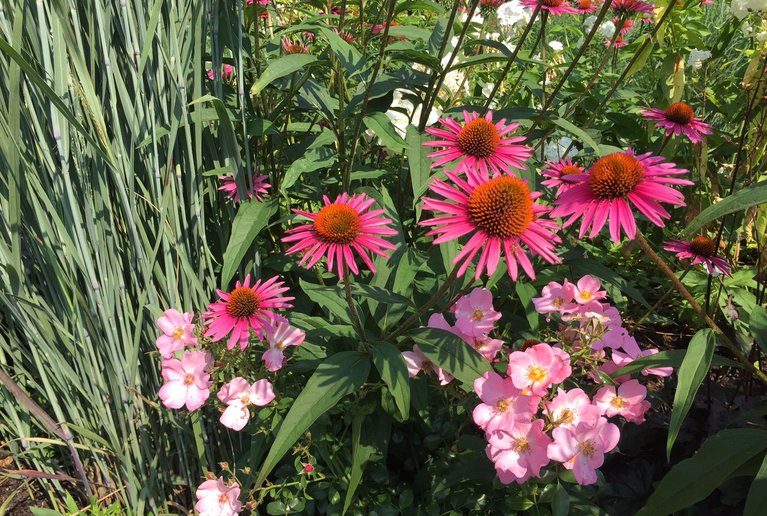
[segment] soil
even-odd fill
[[[32,515],[30,507],[50,507],[50,502],[45,493],[36,481],[15,478],[6,475],[13,472],[16,468],[12,457],[8,456],[4,457],[0,456],[0,507],[11,499],[3,515],[6,516],[23,516]]]

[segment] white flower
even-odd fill
[[[393,100],[390,109],[385,113],[399,134],[404,138],[411,119],[417,123],[420,119],[422,107],[420,103],[416,108],[411,101],[403,97],[404,93],[414,95],[409,90],[398,89],[393,92]],[[436,123],[439,117],[439,112],[434,108],[432,108],[427,119],[427,127]]]
[[[548,161],[557,161],[561,159],[575,157],[579,152],[577,148],[573,147],[571,149],[566,155],[564,153],[573,142],[571,138],[564,136],[554,141],[546,143],[544,147],[544,158]]]
[[[480,24],[484,23],[484,19],[481,15],[479,11],[479,9],[477,9],[474,14],[471,20],[472,22]],[[460,21],[465,24],[468,19],[468,12],[465,12],[460,15]]]
[[[594,25],[597,19],[597,17],[593,15],[589,15],[584,21],[584,27],[587,32],[590,32]]]
[[[700,69],[704,61],[708,59],[712,56],[711,51],[694,49],[690,52],[687,63],[687,66],[696,69]]]
[[[602,34],[607,38],[612,38],[615,32],[616,28],[615,24],[612,21],[608,21],[601,24],[599,29]]]
[[[523,25],[528,23],[531,15],[530,10],[522,6],[518,0],[512,0],[503,4],[497,9],[496,14],[499,26],[503,28],[510,29],[517,25]]]
[[[761,31],[755,35],[756,40],[760,42],[764,42],[767,41],[767,31]]]
[[[747,16],[750,11],[763,11],[767,10],[767,0],[732,0],[730,8],[733,15],[739,19],[742,19]]]
[[[557,52],[562,51],[563,47],[563,45],[561,42],[554,40],[548,42],[548,46]]]
[[[482,88],[482,94],[485,98],[489,97],[492,92],[494,88],[494,83],[486,83]],[[498,105],[497,101],[494,98],[489,105],[490,109],[497,109]]]

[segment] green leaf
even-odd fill
[[[767,454],[763,459],[760,467],[750,487],[747,498],[743,516],[760,516],[764,514],[765,507],[767,507]]]
[[[239,267],[247,251],[260,231],[267,225],[269,218],[277,211],[277,203],[273,200],[265,203],[253,199],[247,202],[241,203],[232,225],[232,230],[223,259],[221,285],[227,285]]]
[[[445,370],[466,385],[473,386],[474,381],[492,368],[486,359],[460,338],[445,330],[434,328],[419,328],[409,335],[426,356],[435,364]]]
[[[388,117],[385,113],[378,112],[364,117],[363,121],[366,127],[374,132],[381,140],[387,148],[394,152],[399,153],[406,147],[406,143],[397,132]]]
[[[752,309],[749,318],[749,324],[752,335],[755,341],[763,353],[767,353],[767,310],[761,306],[755,305]]]
[[[350,314],[348,305],[342,290],[339,286],[322,286],[307,282],[302,279],[298,279],[302,291],[314,302],[348,324],[353,324]],[[362,316],[362,312],[358,309],[358,313]]]
[[[277,59],[269,64],[263,73],[251,88],[251,95],[257,95],[267,86],[276,80],[297,71],[311,63],[317,61],[317,57],[310,54],[288,54]]]
[[[299,179],[302,174],[333,166],[337,160],[337,154],[335,150],[325,147],[319,147],[310,150],[302,157],[293,162],[288,169],[280,185],[280,190],[284,195],[290,187]]]
[[[649,58],[652,53],[654,46],[654,42],[652,42],[644,47],[637,59],[634,62],[626,73],[626,79],[636,73],[642,70],[645,66]],[[641,45],[643,43],[638,40]],[[648,37],[645,34],[644,38]]]
[[[653,516],[669,514],[690,506],[706,498],[739,467],[753,457],[767,449],[767,432],[756,429],[731,429],[722,431],[706,441],[694,456],[677,464],[668,472],[637,516]]]
[[[767,203],[767,181],[762,181],[740,190],[703,210],[696,218],[692,220],[684,231],[684,235],[689,236],[693,235],[702,227],[712,221],[729,214],[737,212],[745,212],[746,209],[759,204]]]
[[[356,351],[345,351],[333,355],[324,362],[320,364],[292,405],[281,425],[269,452],[262,465],[255,483],[258,488],[279,461],[319,417],[336,405],[341,398],[351,393],[356,392],[367,378],[370,368],[370,359],[367,354]]]
[[[410,178],[412,188],[414,203],[416,206],[416,220],[420,219],[421,205],[421,198],[426,191],[430,172],[431,160],[426,156],[429,152],[427,147],[423,145],[429,139],[426,135],[419,132],[416,127],[411,124],[407,126],[406,139],[406,154],[408,162]]]
[[[319,29],[327,39],[334,54],[344,69],[349,78],[368,68],[362,54],[354,47],[345,41],[337,34],[326,28]]]
[[[528,282],[515,282],[515,290],[525,310],[527,319],[531,329],[535,332],[538,328],[539,324],[539,317],[534,305],[532,302],[532,298],[536,296],[537,290]]]
[[[375,342],[372,348],[373,362],[394,398],[403,420],[408,418],[410,410],[410,387],[407,367],[401,352],[393,345],[387,342]]]
[[[563,129],[571,133],[584,144],[592,148],[597,156],[601,156],[599,145],[583,130],[579,128],[567,120],[558,117],[556,118],[551,118],[550,121]]]
[[[629,364],[621,368],[610,375],[612,378],[616,378],[651,368],[668,367],[679,368],[682,363],[688,350],[668,350],[659,352],[655,354],[638,358]],[[724,366],[742,368],[743,365],[735,361],[717,355],[713,355],[712,366]]]
[[[373,413],[366,412],[364,408],[356,413],[352,420],[352,463],[349,478],[349,486],[346,493],[342,514],[347,511],[353,499],[354,494],[361,481],[364,468],[367,463],[386,455],[389,440],[391,433],[391,417],[377,405]]]
[[[689,343],[686,354],[678,372],[678,381],[674,399],[666,447],[667,457],[670,461],[670,453],[682,423],[693,403],[697,392],[703,380],[707,375],[710,369],[716,340],[713,331],[707,328],[697,332]]]

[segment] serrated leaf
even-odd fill
[[[271,471],[302,435],[321,415],[335,406],[342,397],[357,391],[367,378],[370,368],[370,358],[367,354],[356,351],[345,351],[333,355],[320,365],[309,379],[301,392],[296,398],[281,425],[269,452],[260,469],[255,483],[259,488]]]
[[[719,486],[739,467],[753,457],[767,449],[767,432],[756,429],[731,429],[720,432],[706,441],[694,456],[677,464],[667,473],[642,509],[638,512],[636,516],[656,516],[662,514],[670,514],[690,506],[706,498]]]
[[[265,88],[274,81],[295,72],[312,63],[317,61],[317,57],[310,54],[288,54],[277,59],[269,64],[257,81],[253,85],[250,91],[252,95],[257,95]]]
[[[269,218],[278,210],[276,201],[263,202],[253,199],[246,202],[241,203],[232,225],[232,230],[223,259],[221,285],[227,285],[239,267],[247,251],[250,247],[258,234],[267,225]]]
[[[689,344],[683,361],[678,371],[678,381],[675,393],[666,447],[667,457],[670,461],[670,453],[682,423],[693,403],[697,392],[703,380],[707,375],[710,369],[716,340],[713,331],[707,328],[699,331],[694,335]]]
[[[416,342],[423,353],[435,364],[443,369],[468,386],[472,386],[475,380],[492,369],[487,360],[459,337],[447,331],[435,328],[420,328],[410,333],[410,337]]]
[[[407,367],[401,352],[392,344],[385,342],[375,342],[372,347],[373,363],[378,370],[384,383],[388,386],[389,390],[394,398],[403,420],[408,418],[410,410],[410,387]]]

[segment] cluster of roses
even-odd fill
[[[485,432],[488,443],[486,451],[503,483],[523,483],[532,477],[540,477],[543,468],[553,461],[572,471],[579,485],[594,484],[597,480],[596,469],[602,465],[605,454],[616,447],[620,438],[619,427],[607,419],[620,416],[628,422],[640,424],[651,404],[646,400],[647,390],[638,380],[625,376],[613,379],[615,385],[602,385],[591,398],[581,387],[585,378],[601,383],[605,376],[596,372],[610,374],[639,357],[658,352],[654,350],[642,351],[622,325],[620,315],[615,307],[603,302],[607,295],[596,278],[585,276],[574,284],[565,279],[563,285],[553,282],[544,287],[541,297],[532,299],[537,311],[550,319],[555,313],[559,326],[557,337],[560,343],[554,346],[540,342],[510,354],[505,376],[492,371],[475,380],[474,389],[482,402],[473,410],[473,420]],[[671,375],[671,368],[646,369],[642,374]],[[569,389],[563,388],[569,383],[574,387]]]
[[[228,350],[237,347],[243,352],[250,344],[251,327],[268,347],[261,356],[267,371],[276,372],[282,368],[286,360],[284,349],[289,346],[298,346],[304,341],[305,333],[299,329],[292,327],[286,318],[272,311],[277,308],[286,308],[292,297],[277,297],[288,289],[275,277],[263,283],[259,280],[251,285],[249,275],[243,283],[237,282],[236,288],[230,293],[219,291],[220,301],[210,304],[202,318],[207,327],[199,331],[199,335],[218,341],[228,335]],[[156,346],[162,358],[161,371],[165,382],[159,390],[159,396],[164,406],[173,409],[185,408],[192,412],[202,407],[210,396],[214,363],[213,354],[200,346],[193,313],[184,313],[169,308],[156,322],[162,333],[156,340]],[[264,378],[251,382],[238,375],[220,387],[216,396],[225,407],[220,416],[221,424],[235,431],[241,431],[251,419],[251,407],[266,406],[276,399],[272,383]],[[242,507],[239,497],[239,486],[234,482],[227,485],[222,478],[214,479],[210,478],[198,487],[196,509],[202,515],[218,515],[238,514]]]

